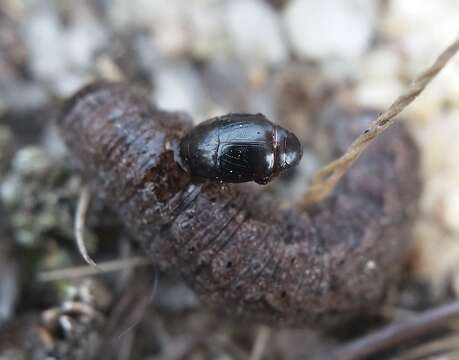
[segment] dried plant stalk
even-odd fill
[[[81,192],[78,202],[75,220],[74,226],[74,230],[76,242],[79,251],[84,260],[90,265],[97,268],[97,265],[92,258],[88,254],[84,239],[85,224],[86,216],[89,206],[91,197],[90,192],[88,187],[84,187]]]
[[[92,266],[79,266],[45,271],[38,273],[37,281],[42,282],[47,282],[65,280],[92,276],[109,272],[120,271],[126,269],[131,269],[136,267],[152,265],[154,263],[152,259],[144,257],[133,257],[131,258],[127,258],[103,262],[98,264],[97,267]]]
[[[376,353],[393,348],[398,345],[406,341],[415,339],[420,336],[431,333],[435,330],[449,325],[458,319],[459,315],[459,302],[457,301],[444,305],[437,308],[418,314],[412,318],[402,322],[390,324],[383,328],[375,332],[353,341],[339,349],[328,357],[334,360],[355,360],[365,358],[369,358]]]
[[[296,207],[303,210],[312,204],[320,201],[329,195],[333,190],[341,178],[351,166],[360,156],[370,143],[379,135],[396,121],[396,117],[416,98],[447,64],[459,49],[459,36],[455,41],[442,52],[431,67],[426,70],[418,77],[414,80],[405,93],[400,96],[390,105],[388,109],[380,114],[369,128],[362,133],[349,147],[345,153],[339,158],[320,169],[315,176],[309,189],[304,195],[302,200],[296,204]]]

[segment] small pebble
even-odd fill
[[[37,78],[45,80],[55,79],[64,73],[66,69],[65,38],[59,21],[55,13],[49,10],[38,13],[33,13],[28,21],[24,22],[24,36],[27,47],[30,53],[32,70]]]
[[[52,166],[52,162],[48,154],[44,150],[43,148],[36,146],[29,146],[19,150],[13,160],[13,167],[16,172],[24,176],[39,176],[45,174]]]
[[[358,84],[355,90],[355,97],[358,104],[364,107],[383,109],[390,105],[399,95],[404,89],[400,82],[395,79],[389,78],[385,80],[378,80],[366,79]]]
[[[273,64],[283,64],[288,58],[288,52],[281,31],[279,18],[275,10],[265,2],[258,0],[234,0],[227,3],[225,10],[225,15],[226,25],[233,49],[238,56],[245,61],[258,61]]]
[[[402,59],[400,58],[400,54],[389,48],[383,47],[374,50],[365,55],[361,60],[361,64],[359,67],[359,73],[362,80],[369,78],[373,79],[384,80],[388,78],[396,78],[398,77],[402,67]]]
[[[187,1],[190,5],[187,14],[187,23],[191,37],[189,46],[193,57],[202,60],[210,60],[219,55],[228,53],[230,49],[230,40],[225,32],[225,26],[223,26],[225,15],[220,4],[214,1],[196,1]]]
[[[20,200],[21,194],[21,186],[19,177],[12,175],[4,177],[0,183],[0,199],[4,206],[12,206],[16,204]]]
[[[437,54],[445,48],[457,35],[459,19],[459,2],[456,0],[429,0],[423,1],[411,0],[395,1],[393,0],[388,2],[387,16],[384,21],[384,28],[387,35],[403,46],[404,52],[410,63],[429,61],[433,61]]]
[[[66,65],[70,68],[83,70],[88,69],[94,64],[94,56],[96,52],[106,41],[105,35],[101,28],[95,23],[91,21],[83,21],[74,25],[66,31],[64,40],[66,45],[65,48],[68,64]]]
[[[300,58],[321,60],[331,57],[350,59],[361,56],[369,47],[374,35],[374,28],[376,24],[378,5],[378,0],[351,0],[347,1],[337,0],[320,1],[308,0],[291,0],[285,10],[285,22],[293,50]]]
[[[180,311],[189,310],[197,307],[200,303],[200,301],[192,290],[182,282],[180,281],[171,282],[167,280],[160,280],[154,301],[155,305],[167,310],[172,311]]]
[[[152,100],[156,102],[161,109],[172,111],[185,111],[194,116],[200,115],[205,109],[207,96],[204,96],[204,90],[200,78],[192,66],[186,63],[177,63],[162,66],[156,74],[154,79],[155,85],[155,91]]]
[[[66,97],[73,93],[91,78],[88,71],[93,65],[96,51],[107,41],[105,35],[98,24],[90,19],[82,19],[67,29],[61,22],[54,11],[43,11],[31,15],[29,21],[25,22],[24,29],[25,43],[31,55],[31,68],[37,79],[49,83],[53,92],[60,96]]]
[[[161,0],[135,0],[127,2],[123,0],[116,0],[110,9],[112,17],[116,25],[123,28],[136,27],[144,28],[150,32],[163,57],[172,58],[182,55],[189,47],[190,39],[190,32],[186,25],[187,16],[186,16],[190,3],[189,1],[173,0],[168,0],[167,5]]]

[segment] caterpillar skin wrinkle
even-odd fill
[[[191,128],[191,119],[182,113],[164,112],[152,107],[122,84],[93,84],[83,89],[67,102],[60,124],[63,135],[86,180],[93,190],[118,212],[125,225],[156,262],[178,271],[204,302],[230,314],[279,325],[300,326],[308,325],[329,326],[374,310],[384,297],[388,283],[399,275],[406,256],[420,185],[418,177],[418,152],[413,142],[401,126],[393,126],[367,150],[343,179],[331,197],[305,212],[279,208],[277,201],[268,194],[254,191],[252,187],[215,182],[196,183],[179,164],[180,141]],[[334,157],[343,152],[356,136],[368,126],[375,113],[361,112],[338,112],[340,118],[327,122],[326,129]]]

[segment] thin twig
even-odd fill
[[[431,358],[434,354],[435,356],[450,354],[454,356],[454,354],[458,354],[459,348],[459,335],[456,333],[445,336],[426,343],[423,343],[416,347],[412,349],[404,351],[399,355],[394,356],[392,360],[405,360],[424,359]],[[452,359],[457,359],[457,357],[452,357]]]
[[[136,334],[132,329],[144,319],[149,305],[156,292],[158,280],[157,272],[155,272],[154,282],[151,281],[150,271],[139,271],[131,276],[131,280],[123,290],[113,306],[110,315],[105,323],[103,333],[91,360],[100,359],[113,359],[119,354],[127,335]]]
[[[120,346],[120,349],[117,358],[117,360],[128,360],[133,357],[131,355],[133,349],[134,339],[135,332],[130,332],[121,340],[122,342]]]
[[[137,306],[134,310],[132,315],[134,319],[130,325],[123,331],[117,336],[117,339],[121,339],[125,334],[129,332],[139,324],[142,320],[147,310],[149,304],[153,303],[154,298],[158,287],[158,272],[156,271],[155,273],[153,287],[150,296],[146,296],[140,301],[139,301]]]
[[[413,339],[434,330],[447,325],[454,320],[458,320],[459,316],[459,300],[450,304],[446,305],[427,311],[416,316],[411,319],[398,323],[391,324],[385,327],[380,330],[358,339],[344,346],[333,352],[332,359],[339,360],[352,360],[361,359],[368,356],[388,349],[404,341]]]
[[[225,334],[218,334],[214,336],[207,337],[204,341],[209,348],[213,349],[217,349],[229,354],[231,358],[238,360],[249,360],[249,355],[242,349],[230,338]]]
[[[135,257],[124,259],[104,262],[99,264],[96,268],[89,266],[81,266],[40,272],[38,275],[38,281],[43,282],[60,281],[58,280],[78,278],[96,275],[104,273],[119,271],[128,268],[132,268],[142,266],[150,265],[154,262],[151,259],[143,257]]]
[[[459,49],[459,36],[452,44],[441,53],[432,66],[425,71],[411,83],[406,92],[397,98],[388,109],[381,113],[367,130],[360,135],[349,147],[345,153],[339,158],[320,169],[313,179],[312,183],[308,191],[304,195],[302,201],[296,204],[296,207],[303,210],[311,204],[319,202],[331,193],[340,179],[374,139],[396,121],[395,117],[401,113],[426,87],[446,65]]]
[[[260,360],[263,358],[269,339],[271,335],[271,329],[265,326],[261,326],[257,332],[256,337],[251,353],[249,360]]]
[[[90,201],[90,192],[87,186],[82,189],[82,190],[78,201],[74,227],[75,236],[78,249],[80,253],[83,258],[88,264],[97,268],[97,265],[88,254],[84,239],[85,225],[86,215],[89,207]]]

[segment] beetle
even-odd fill
[[[231,113],[226,115],[212,118],[193,128],[182,140],[180,146],[180,153],[182,160],[193,177],[210,179],[223,182],[234,183],[253,181],[259,184],[265,184],[284,171],[297,165],[302,156],[302,147],[300,141],[293,133],[271,122],[262,114]]]

